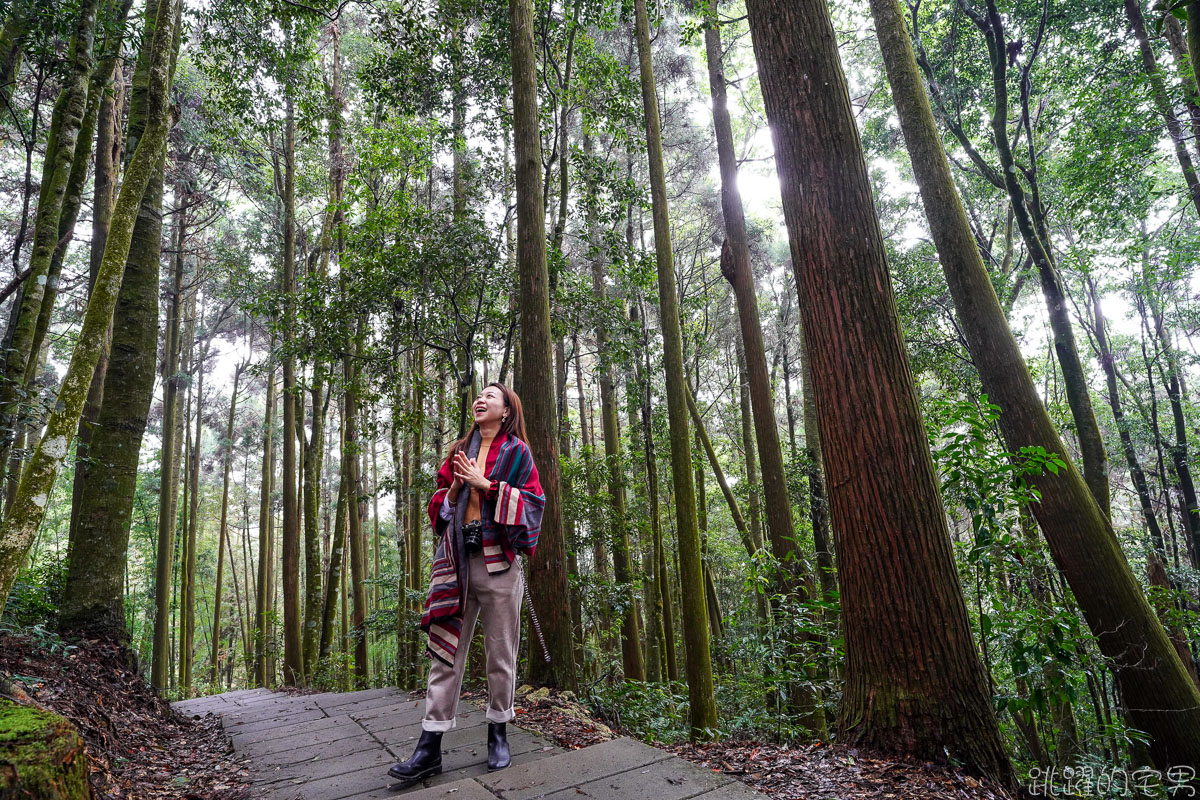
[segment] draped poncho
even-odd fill
[[[483,524],[483,554],[488,574],[503,573],[512,567],[518,553],[532,556],[537,544],[545,501],[537,470],[527,444],[517,437],[500,432],[491,443],[483,472],[493,483],[481,500],[481,516]],[[437,473],[436,490],[428,506],[429,517],[439,540],[432,566],[430,584],[420,627],[428,635],[427,652],[448,665],[453,665],[462,630],[464,597],[467,590],[467,575],[462,529],[467,505],[463,492],[476,490],[469,486],[462,487],[450,521],[441,518],[440,511],[454,477],[451,461],[448,457]],[[480,448],[481,436],[476,428],[466,448],[466,456],[475,458]]]

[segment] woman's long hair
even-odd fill
[[[498,388],[502,393],[508,413],[507,418],[501,422],[500,431],[509,435],[514,436],[528,443],[521,400],[513,390],[500,382],[494,381],[486,386]],[[465,451],[468,446],[472,436],[479,427],[478,423],[474,423],[465,436],[451,443],[448,450],[447,459],[452,459],[459,450]]]

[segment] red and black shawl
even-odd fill
[[[497,575],[511,568],[519,552],[532,556],[537,544],[545,501],[537,470],[527,444],[519,438],[500,432],[491,443],[483,473],[492,481],[491,489],[483,495],[480,507],[483,524],[483,553],[488,573]],[[454,508],[454,519],[448,522],[440,517],[440,510],[453,479],[452,463],[448,457],[438,472],[435,492],[428,506],[430,519],[439,540],[432,567],[430,586],[420,626],[428,635],[427,650],[434,657],[452,666],[461,634],[467,574],[461,530],[466,507],[466,495],[461,492]],[[467,456],[474,457],[478,454],[481,438],[477,430],[467,445]]]

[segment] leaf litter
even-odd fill
[[[785,744],[740,740],[677,744],[651,743],[705,768],[733,777],[768,797],[785,800],[1011,800],[1012,795],[990,782],[948,766],[920,760],[896,758],[849,746],[824,743]],[[594,718],[572,693],[522,687],[517,690],[515,724],[553,741],[565,749],[576,749],[612,739],[628,731],[613,729]],[[476,692],[480,699],[486,702],[486,692]]]
[[[40,706],[66,717],[77,727],[86,744],[92,788],[98,798],[120,800],[239,800],[250,797],[250,777],[215,716],[186,717],[174,711],[146,682],[137,669],[136,654],[115,642],[98,638],[63,642],[56,639],[51,647],[26,634],[0,630],[0,691],[18,702]]]

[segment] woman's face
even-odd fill
[[[501,421],[505,414],[506,409],[504,396],[500,389],[490,385],[484,389],[476,399],[473,405],[474,419],[476,423],[481,424]]]

